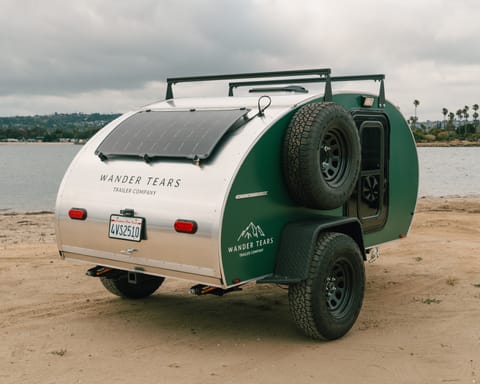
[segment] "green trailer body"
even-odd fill
[[[282,147],[286,128],[298,106],[273,124],[249,152],[237,174],[229,193],[222,225],[222,258],[227,282],[244,281],[270,275],[275,268],[283,228],[287,223],[305,220],[315,220],[335,224],[334,217],[341,218],[348,216],[358,217],[362,226],[367,228],[362,230],[364,246],[368,248],[390,241],[402,238],[407,235],[414,214],[418,188],[418,161],[415,143],[408,125],[398,110],[389,102],[381,109],[361,109],[361,94],[339,94],[333,96],[333,101],[360,116],[383,117],[389,124],[380,128],[388,139],[385,143],[384,151],[390,154],[387,160],[393,159],[397,160],[386,162],[385,203],[381,205],[373,212],[369,208],[364,208],[355,201],[350,201],[344,206],[330,211],[322,211],[300,207],[292,201],[285,188],[281,165],[282,159]],[[260,227],[265,235],[248,241],[239,237],[242,232],[250,223]],[[246,199],[237,199],[248,191],[259,191],[258,197]],[[356,199],[362,191],[358,191],[352,200]],[[310,101],[323,103],[323,99]],[[361,176],[357,187],[361,189]]]
[[[381,117],[388,121],[388,126],[383,127],[386,138],[384,151],[386,171],[385,196],[386,203],[379,206],[376,212],[364,209],[355,202],[349,201],[345,206],[329,211],[322,211],[300,207],[291,199],[287,190],[282,172],[282,147],[286,128],[299,105],[275,122],[248,153],[231,187],[227,200],[222,226],[222,259],[227,282],[232,285],[237,281],[250,280],[269,275],[274,271],[283,229],[287,223],[305,220],[329,221],[335,227],[334,217],[341,218],[346,216],[359,217],[361,225],[368,228],[362,230],[365,249],[390,241],[405,237],[408,233],[415,210],[418,187],[418,161],[414,139],[406,122],[399,111],[388,100],[384,108],[362,109],[361,102],[363,94],[333,94],[333,101],[360,116],[368,116],[374,119]],[[260,227],[265,235],[247,241],[239,236],[250,223]],[[251,191],[259,192],[258,197],[241,199],[235,198]],[[322,98],[310,102],[324,102]],[[358,188],[362,188],[360,179]]]

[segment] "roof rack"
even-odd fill
[[[307,83],[326,83],[324,97],[324,101],[332,101],[332,97],[331,82],[363,81],[367,80],[380,81],[380,87],[378,99],[378,107],[382,109],[385,105],[385,93],[384,84],[385,74],[372,74],[370,75],[337,76],[318,78],[300,78],[294,79],[294,83],[298,84]],[[229,96],[233,96],[233,91],[235,88],[251,86],[266,85],[279,85],[293,82],[284,79],[278,79],[274,80],[247,81],[241,82],[233,82],[229,83]]]
[[[167,78],[166,100],[173,99],[173,85],[178,83],[228,80],[255,79],[263,78],[263,80],[258,80],[235,82],[229,82],[228,96],[233,96],[233,89],[241,87],[263,85],[269,85],[315,83],[325,83],[324,101],[332,101],[332,93],[331,82],[361,81],[370,80],[376,81],[380,81],[380,87],[378,99],[378,107],[383,108],[385,104],[384,74],[359,75],[330,77],[331,69],[327,68],[322,69],[291,70],[287,71],[262,72],[231,74],[184,77]],[[309,77],[303,77],[299,78],[299,76],[311,76]],[[279,79],[268,79],[270,78],[281,78]],[[312,78],[311,75],[317,75]]]
[[[243,79],[268,78],[277,77],[294,77],[312,75],[320,76],[311,79],[327,79],[332,71],[328,68],[324,68],[322,69],[292,70],[286,71],[263,72],[247,73],[236,74],[214,75],[186,77],[167,78],[166,100],[174,98],[173,93],[173,85],[178,83],[191,82],[214,81],[224,80]],[[286,79],[282,81],[285,83]]]

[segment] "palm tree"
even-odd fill
[[[459,121],[461,121],[461,120],[463,116],[463,111],[462,109],[458,109],[456,112],[456,116],[457,116]],[[457,127],[457,129],[459,125],[458,123]]]
[[[444,117],[444,130],[446,126],[446,117],[448,113],[448,109],[444,107],[443,109],[442,107],[442,113]]]
[[[477,126],[478,122],[479,113],[477,112],[479,108],[479,106],[478,104],[474,104],[472,107],[472,108],[474,112],[472,115],[472,116],[474,120],[474,125]]]
[[[474,125],[476,126],[478,122],[479,113],[475,111],[472,115],[472,116],[474,120]]]
[[[419,100],[415,99],[413,102],[415,110],[414,111],[414,117],[413,124],[415,128],[415,124],[417,120],[418,122],[417,113],[417,107],[418,107],[420,103]]]
[[[417,108],[420,104],[419,100],[415,99],[413,102],[415,110],[414,117],[417,117]]]
[[[412,130],[416,128],[415,123],[417,122],[418,118],[414,116],[410,116],[410,117],[407,122],[410,124],[411,131]]]
[[[469,113],[468,114],[469,108],[469,106],[465,105],[462,112],[463,112],[464,120],[465,118],[464,123],[464,125],[466,125],[468,121]]]
[[[449,128],[453,128],[453,123],[455,116],[456,115],[452,112],[449,112],[448,116],[449,120],[448,125]]]

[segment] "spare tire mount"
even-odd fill
[[[331,102],[325,103],[311,103],[300,108],[293,117],[287,129],[284,141],[283,156],[283,165],[284,175],[290,195],[298,203],[310,208],[319,209],[334,209],[343,205],[351,195],[356,185],[360,169],[361,152],[359,134],[351,115],[341,106]]]

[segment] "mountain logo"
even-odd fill
[[[250,223],[241,233],[237,240],[238,243],[241,239],[245,240],[249,240],[253,238],[257,238],[258,239],[262,237],[266,237],[264,232],[260,226],[256,225],[252,222],[250,222]]]

